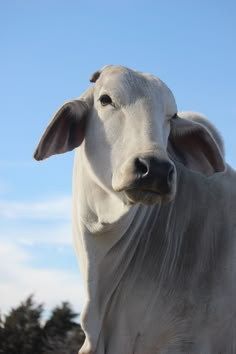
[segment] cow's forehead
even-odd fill
[[[161,86],[161,81],[157,77],[137,71],[132,70],[128,68],[120,66],[106,66],[102,71],[98,81],[97,81],[95,87],[100,91],[101,89],[119,96],[119,95],[128,94],[135,97],[144,96],[149,97],[156,93],[157,94],[159,93]]]
[[[100,82],[104,83],[111,83],[118,84],[130,87],[142,87],[143,84],[146,87],[154,85],[152,84],[160,85],[160,80],[156,77],[152,75],[133,70],[125,67],[119,66],[108,66],[103,70],[101,74],[101,78]]]

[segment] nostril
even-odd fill
[[[174,168],[175,167],[171,166],[168,172],[167,179],[168,185],[170,185],[173,181],[174,172]]]
[[[135,161],[135,172],[140,176],[138,177],[143,177],[147,175],[149,172],[149,166],[148,161],[147,161],[144,159],[140,158],[136,158]]]

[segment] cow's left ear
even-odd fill
[[[70,151],[79,146],[82,142],[85,136],[86,118],[88,114],[89,108],[86,102],[81,100],[73,100],[66,103],[57,111],[48,125],[39,142],[34,154],[34,158],[37,160],[42,160],[56,154],[61,154]]]
[[[217,172],[221,172],[225,170],[225,163],[219,147],[212,134],[207,128],[200,124],[191,120],[180,118],[177,114],[172,118],[168,146],[168,151],[172,157],[192,170],[199,172],[207,176],[210,176]]]

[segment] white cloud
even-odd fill
[[[0,219],[16,219],[39,220],[70,220],[71,216],[71,197],[66,196],[62,196],[54,199],[45,200],[41,201],[10,201],[8,200],[4,201],[0,201]]]
[[[70,222],[60,222],[54,221],[47,223],[16,223],[12,222],[11,224],[7,223],[7,225],[0,225],[0,239],[10,240],[13,242],[24,245],[50,244],[63,245],[72,245],[72,227]]]
[[[79,272],[72,272],[53,269],[47,269],[33,268],[30,264],[31,257],[24,249],[17,246],[8,241],[1,241],[0,254],[1,263],[0,274],[0,287],[1,301],[0,306],[1,312],[5,313],[9,311],[9,309],[17,305],[28,296],[33,293],[37,302],[46,304],[46,310],[49,310],[63,301],[69,301],[73,306],[75,310],[79,312],[81,310],[84,297],[83,288]]]
[[[45,249],[42,245],[51,245],[56,248],[51,257],[69,257],[72,248],[71,213],[71,198],[67,196],[62,196],[54,199],[24,202],[20,201],[0,201],[0,258],[1,262],[0,273],[0,311],[4,313],[8,312],[10,308],[17,306],[24,299],[31,294],[35,294],[35,298],[39,303],[44,302],[47,311],[63,301],[69,301],[73,306],[76,312],[81,311],[83,300],[83,289],[79,269],[76,271],[72,268],[63,269],[60,263],[60,268],[52,267],[53,259],[49,267],[45,255],[40,256],[40,253]],[[37,260],[35,258],[35,251],[37,248]],[[65,264],[65,258],[62,258],[62,264]],[[38,263],[43,258],[43,264]],[[32,266],[37,261],[37,266]]]

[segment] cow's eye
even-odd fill
[[[102,106],[106,106],[112,104],[112,100],[110,96],[105,94],[103,95],[99,98],[100,101]]]

